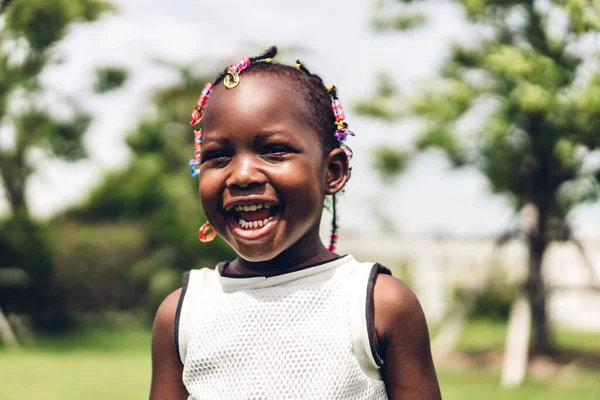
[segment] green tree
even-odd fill
[[[97,0],[46,0],[6,0],[0,3],[0,9],[3,13],[0,37],[0,135],[7,138],[11,135],[13,145],[0,147],[0,173],[1,181],[12,215],[28,215],[26,192],[27,182],[38,166],[30,153],[40,150],[48,156],[71,161],[75,161],[87,156],[81,140],[91,121],[91,116],[72,104],[69,118],[57,118],[48,109],[48,104],[43,104],[44,95],[48,92],[40,83],[40,77],[47,67],[57,62],[54,46],[64,37],[69,26],[75,22],[96,20],[101,13],[110,9],[109,3]],[[98,88],[103,91],[107,89],[100,84],[117,74],[114,68],[99,71],[100,78]],[[124,82],[124,71],[117,83],[113,77],[110,88],[118,87]]]
[[[416,152],[434,148],[441,150],[455,167],[474,167],[487,177],[493,192],[511,197],[516,212],[527,205],[534,207],[537,217],[533,227],[516,233],[525,239],[529,250],[528,273],[526,287],[534,322],[533,348],[542,352],[551,348],[552,343],[547,314],[547,289],[542,278],[542,258],[552,240],[568,240],[572,235],[566,220],[570,211],[583,202],[597,200],[600,194],[600,169],[594,161],[600,147],[600,76],[597,63],[598,51],[591,40],[600,27],[600,2],[593,0],[532,1],[528,0],[445,0],[463,10],[472,34],[469,43],[454,44],[436,82],[423,88],[417,96],[403,96],[383,78],[375,97],[357,105],[359,112],[385,119],[416,118],[422,122],[422,131],[415,143]],[[418,26],[426,20],[422,10],[441,1],[378,1],[375,11],[375,28],[383,30],[400,30]],[[385,151],[386,159],[379,167],[386,176],[402,168],[410,152],[400,149]]]
[[[104,12],[111,9],[109,3],[99,0],[2,0],[0,6],[0,184],[9,209],[8,220],[1,224],[0,247],[5,250],[0,255],[0,267],[18,267],[26,270],[31,280],[30,291],[25,297],[35,320],[52,320],[55,312],[44,306],[51,307],[52,251],[44,227],[30,218],[26,197],[27,182],[40,166],[36,158],[43,153],[46,158],[75,161],[87,156],[81,140],[93,119],[71,99],[63,99],[62,110],[68,109],[63,118],[53,114],[48,96],[54,94],[42,85],[40,78],[48,67],[59,62],[55,47],[74,23],[95,21]],[[113,89],[121,85],[127,75],[122,70],[120,76],[115,68],[99,70],[98,91]]]

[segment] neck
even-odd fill
[[[264,276],[271,276],[295,271],[309,265],[313,264],[322,263],[333,259],[338,256],[326,248],[321,241],[318,233],[303,238],[292,246],[279,254],[274,259],[257,262],[251,262],[239,257],[228,265],[227,272],[231,274],[238,274]]]

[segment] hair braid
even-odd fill
[[[336,250],[336,246],[338,237],[338,233],[336,201],[336,196],[334,193],[331,197],[331,209],[332,215],[331,230],[329,244],[328,249],[333,252]],[[337,100],[337,90],[335,86],[331,85],[329,86],[324,84],[322,79],[319,75],[311,73],[302,61],[298,60],[296,62],[296,69],[302,72],[319,81],[320,84],[322,85],[333,100]],[[344,123],[346,128],[347,124]]]
[[[262,61],[269,62],[276,56],[278,51],[276,46],[272,46],[261,54],[257,56],[248,58],[252,64],[253,63]],[[215,86],[224,79],[228,72],[229,67],[225,67],[223,70],[216,78],[213,82],[214,87]]]
[[[330,240],[328,249],[333,252],[336,250],[336,245],[338,237],[337,230],[338,230],[337,221],[336,199],[336,195],[334,193],[332,196],[332,216],[331,229]]]

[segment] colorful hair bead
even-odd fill
[[[337,98],[333,98],[332,103],[332,110],[335,116],[337,129],[334,135],[340,142],[344,142],[348,136],[355,136],[355,134],[348,128],[348,124],[344,121],[346,117],[342,107],[341,103]],[[335,87],[331,86],[325,88],[331,93],[335,92]]]
[[[194,126],[200,123],[202,119],[205,105],[206,106],[208,99],[210,95],[214,89],[214,86],[210,83],[206,83],[205,87],[202,90],[201,94],[198,99],[197,104],[192,111],[192,121],[190,122],[190,126]]]
[[[334,252],[335,252],[336,248],[336,245],[335,245],[338,239],[338,235],[335,233],[334,233],[330,235],[330,243],[328,247],[328,250]]]
[[[190,172],[192,177],[198,177],[199,175],[199,165],[201,163],[197,160],[194,159],[189,161]]]
[[[340,146],[340,148],[342,148],[346,154],[348,158],[349,162],[351,160],[353,156],[353,152],[351,148],[347,144],[343,143],[341,143]]]
[[[205,107],[207,102],[210,95],[214,89],[214,86],[210,83],[206,83],[204,88],[202,90],[197,103],[199,107]]]
[[[227,73],[223,80],[224,86],[229,89],[233,89],[239,84],[240,80],[239,74],[251,64],[251,60],[248,58],[244,58],[237,63],[232,65],[227,68]]]
[[[239,63],[234,64],[230,67],[231,71],[237,73],[235,74],[239,74],[246,68],[251,64],[251,62],[249,58],[243,58],[243,59],[238,62]]]
[[[190,168],[190,172],[192,177],[199,177],[199,172],[201,157],[202,130],[200,129],[198,130],[194,130],[194,153],[195,159],[190,160],[189,164]]]
[[[203,109],[202,109],[199,107],[195,107],[192,111],[191,116],[192,114],[192,121],[190,122],[190,126],[194,126],[200,123],[202,119],[203,113]]]
[[[346,128],[342,129],[338,129],[334,134],[334,136],[339,140],[337,141],[343,142],[345,141],[347,136],[349,135],[351,136],[355,136],[355,134],[349,129]]]
[[[344,120],[345,116],[341,103],[338,99],[334,99],[332,103],[332,110],[333,110],[336,121]]]

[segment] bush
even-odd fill
[[[60,300],[55,294],[53,267],[53,252],[47,227],[32,220],[26,215],[16,215],[0,223],[0,269],[8,268],[22,270],[26,276],[25,281],[18,285],[9,285],[0,288],[0,304],[6,312],[27,315],[34,327],[51,330],[59,329],[69,323]]]
[[[458,301],[468,301],[469,297],[475,295],[475,300],[470,313],[471,317],[477,319],[485,319],[493,321],[507,321],[512,307],[517,295],[517,287],[506,285],[495,285],[486,287],[485,290],[474,292],[473,289],[461,288],[456,290],[455,295]]]
[[[72,223],[64,223],[54,228],[55,272],[55,283],[58,292],[62,296],[70,314],[79,313],[128,310],[138,307],[146,297],[148,289],[148,283],[135,278],[132,273],[138,260],[143,259],[146,247],[145,238],[141,229],[133,224],[98,224],[80,225]]]

